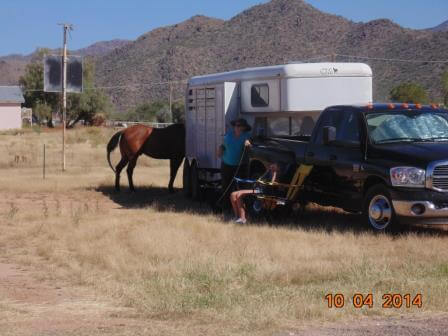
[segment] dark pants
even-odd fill
[[[230,195],[234,190],[234,186],[233,179],[236,173],[236,177],[244,178],[246,174],[247,165],[241,165],[240,167],[236,166],[228,165],[222,162],[221,167],[221,179],[222,193],[226,193],[221,197],[221,204],[225,207],[230,207]]]

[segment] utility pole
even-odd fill
[[[172,91],[171,72],[171,66],[169,61],[168,63],[168,71],[169,97],[169,110],[170,116],[172,119]],[[173,27],[169,32],[168,41],[171,42],[171,35],[174,29]],[[172,56],[173,52],[171,47],[168,54],[170,55],[168,56]]]
[[[172,119],[172,85],[170,80],[169,85],[169,112]]]
[[[65,150],[66,124],[66,119],[67,97],[67,39],[67,32],[73,29],[72,24],[62,23],[63,29],[63,44],[62,67],[62,82],[61,80],[62,86],[62,124],[63,128],[62,137],[62,171],[66,170]]]

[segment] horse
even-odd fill
[[[127,172],[130,190],[135,191],[133,180],[133,171],[136,165],[138,158],[142,153],[156,159],[170,159],[170,178],[168,186],[170,194],[174,192],[173,185],[178,169],[182,162],[185,155],[185,128],[183,124],[174,124],[164,128],[154,128],[144,125],[138,124],[120,131],[114,134],[107,145],[107,159],[110,167],[115,173],[115,187],[116,191],[120,191],[120,174],[122,170],[128,164]],[[121,159],[114,170],[110,160],[110,153],[120,144]]]

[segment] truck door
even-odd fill
[[[334,186],[338,195],[338,205],[345,209],[357,211],[361,210],[362,206],[362,174],[364,174],[363,167],[363,153],[361,147],[361,121],[358,113],[350,109],[343,111],[343,119],[336,133],[336,141],[328,145],[330,154],[331,167],[335,177]]]
[[[359,120],[357,114],[350,110],[333,109],[331,110],[326,110],[322,115],[306,152],[306,162],[314,165],[313,171],[309,177],[312,196],[310,197],[322,204],[332,205],[348,209],[356,208],[359,196],[358,188],[359,186],[359,175],[361,170],[362,154],[360,143],[359,126]],[[323,127],[331,126],[336,128],[336,141],[329,145],[323,145]]]

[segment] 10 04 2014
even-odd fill
[[[386,293],[382,295],[382,301],[381,308],[387,308],[385,309],[393,308],[397,309],[404,308],[422,308],[423,304],[423,297],[421,293],[418,293],[414,295],[409,293],[404,294],[398,293]],[[374,308],[374,297],[373,293],[369,293],[365,294],[361,293],[356,293],[347,300],[354,308],[361,308],[365,307],[370,308]],[[328,308],[333,308],[340,309],[345,307],[347,301],[344,294],[340,293],[330,293],[325,295],[324,300],[327,304]]]

